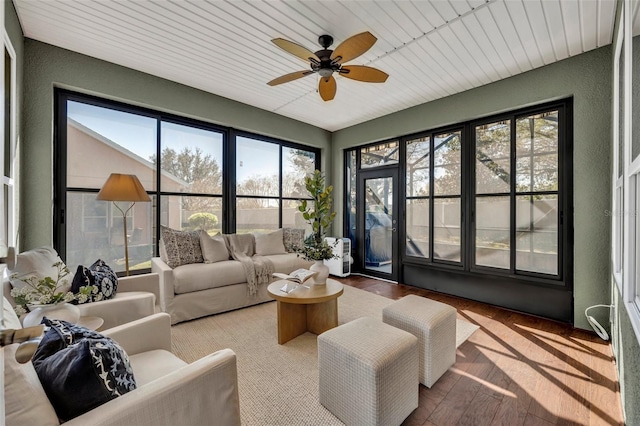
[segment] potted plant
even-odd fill
[[[329,274],[328,268],[323,261],[329,259],[334,258],[333,249],[325,240],[326,230],[331,224],[335,217],[336,213],[331,211],[332,203],[331,193],[333,189],[332,185],[325,188],[325,177],[319,170],[315,170],[313,174],[305,177],[305,187],[309,194],[311,200],[301,200],[298,209],[302,214],[304,219],[312,227],[312,233],[304,240],[304,244],[295,251],[307,260],[316,262],[309,269],[317,273],[314,279],[316,284],[326,284],[326,280]]]
[[[33,275],[20,276],[19,274],[12,274],[10,279],[19,279],[25,284],[21,287],[12,289],[10,294],[14,297],[16,305],[15,310],[18,315],[26,314],[22,324],[26,327],[40,324],[43,315],[50,318],[61,319],[71,322],[76,322],[80,316],[80,310],[75,306],[68,303],[76,300],[81,303],[85,302],[91,294],[98,291],[97,286],[81,286],[77,295],[67,290],[69,287],[67,278],[70,274],[68,267],[61,261],[52,265],[57,271],[56,280],[49,276],[40,279]]]

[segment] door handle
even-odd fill
[[[394,227],[390,230],[392,230],[392,232],[396,232],[396,228]]]

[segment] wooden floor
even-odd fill
[[[339,280],[345,284],[395,299],[412,293],[449,304],[457,309],[458,317],[481,326],[470,338],[458,348],[456,362],[431,389],[420,385],[419,406],[403,425],[616,425],[623,424],[618,380],[610,346],[594,334],[552,321],[514,312],[477,302],[399,284],[393,284],[358,276]]]

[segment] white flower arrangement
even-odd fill
[[[22,276],[15,274],[11,274],[11,279],[18,279],[23,281],[26,285],[21,288],[15,288],[11,290],[11,296],[13,296],[16,303],[15,311],[18,316],[22,315],[30,311],[38,305],[46,305],[67,302],[71,302],[76,300],[80,303],[86,302],[91,294],[98,293],[98,286],[86,286],[80,287],[79,292],[75,294],[69,291],[65,292],[60,290],[68,285],[68,281],[66,278],[70,273],[68,267],[62,262],[57,262],[51,265],[57,269],[57,276],[56,280],[49,276],[39,279],[34,275]]]

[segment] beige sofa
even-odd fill
[[[267,293],[267,285],[263,284],[258,285],[255,295],[249,291],[245,269],[240,261],[231,259],[231,252],[225,259],[209,263],[204,262],[185,264],[172,268],[160,257],[152,258],[152,272],[159,274],[160,290],[160,304],[163,311],[170,314],[172,324],[253,305],[273,300]],[[307,261],[293,253],[287,252],[287,248],[277,249],[282,253],[268,254],[274,251],[267,239],[280,235],[280,246],[284,246],[280,230],[267,235],[255,234],[254,253],[268,260],[273,266],[273,272],[288,273],[300,268],[309,268],[312,263]]]

